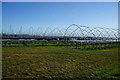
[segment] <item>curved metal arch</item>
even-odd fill
[[[75,24],[71,24],[70,27],[69,25],[65,31],[64,36],[67,34],[67,30],[72,26],[74,26],[78,27],[79,26]]]
[[[56,29],[58,31],[58,35],[60,32],[62,36],[63,35],[62,31],[60,29],[56,28],[55,28],[52,30],[51,31],[52,34]],[[60,36],[59,34],[58,36]]]
[[[69,36],[73,34],[75,34],[75,33],[79,28],[78,27],[67,36]],[[82,34],[83,35],[84,35],[82,31],[81,30]],[[73,30],[71,29],[70,29],[68,30]],[[78,32],[77,34],[79,35]]]
[[[65,31],[64,36],[66,36],[68,29],[72,26],[76,26],[78,29],[83,30],[87,32],[89,32],[85,30],[80,27],[87,27],[85,26],[81,26],[74,24],[73,24],[69,26],[68,27]],[[82,34],[84,35],[83,32]],[[82,31],[81,30],[81,32],[82,32]]]
[[[111,38],[112,39],[110,33],[107,30],[110,30],[110,28],[100,28],[99,26],[98,28],[105,30],[104,32],[106,31],[107,32],[108,38]],[[114,36],[116,36],[117,39],[117,36],[114,34]],[[115,33],[112,31],[113,33]],[[112,29],[113,30],[113,29]],[[102,33],[102,32],[101,33]]]
[[[31,25],[29,29],[29,33],[30,35],[30,30],[31,28],[32,32],[31,34],[33,35],[33,27]]]
[[[116,31],[117,30],[113,29],[108,28],[113,34],[117,40],[118,38],[118,36],[113,32],[115,31]],[[114,31],[113,31],[113,30],[114,30]]]
[[[79,28],[82,30],[86,32],[88,33],[86,34],[90,33],[85,29]],[[79,24],[79,27],[83,27],[88,29],[90,27],[84,26],[80,26]],[[85,37],[90,37],[88,35]]]
[[[108,30],[111,31],[114,36],[112,37],[112,36],[110,37],[111,39],[115,38],[116,40],[118,40],[118,37],[117,34],[116,35],[114,31],[117,31],[118,32],[119,30],[118,29],[106,28],[106,30]],[[113,31],[113,30],[115,30]]]
[[[80,28],[76,28],[75,30],[70,33],[71,34],[67,36],[74,35],[75,35],[75,33],[77,33],[78,36],[79,34],[80,33],[75,32]],[[83,35],[84,35],[82,31],[81,30],[82,34]],[[77,36],[76,35],[76,37],[77,37]]]
[[[106,31],[103,32],[106,32],[108,36],[109,39],[111,37],[109,33],[105,28],[100,28]]]
[[[38,27],[37,31],[39,31],[35,34],[42,36],[43,32],[43,29],[39,27]]]
[[[49,27],[48,26],[44,32],[43,32],[42,36],[48,36],[46,34],[49,29],[51,32],[51,28]]]
[[[87,33],[88,35],[91,31],[93,33],[91,34],[95,37],[96,37],[94,33],[90,30],[90,27],[86,26],[79,26],[81,27],[85,27],[90,31],[88,32],[89,31],[84,30],[89,33]]]
[[[92,32],[92,34],[95,38],[96,37],[94,33],[92,31],[94,30],[92,30],[89,28],[88,27],[89,31],[88,34]]]
[[[98,30],[101,29],[100,27],[95,27],[93,28],[99,32],[98,36],[95,36],[98,38],[100,36],[105,37],[105,35],[101,33],[103,33],[103,31]],[[100,29],[98,29],[98,28],[99,28]]]
[[[69,36],[73,34],[75,34],[75,33],[78,29],[77,27],[75,30],[71,32]]]

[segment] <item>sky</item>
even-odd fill
[[[118,28],[118,3],[116,2],[3,2],[2,5],[2,24],[3,32],[7,32],[9,33],[12,28],[12,30],[15,34],[16,33],[20,31],[21,28],[24,33],[32,28],[34,31],[35,32],[39,30],[37,29],[42,29],[44,30],[49,27],[50,28],[57,28],[64,29],[68,27],[69,25],[74,24],[83,25],[91,27],[101,27],[114,28]]]
[[[0,1],[0,33],[2,33],[2,3]]]

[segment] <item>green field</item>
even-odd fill
[[[118,76],[119,75],[118,68],[118,48],[105,49],[101,50],[86,50],[74,49],[69,47],[59,46],[21,46],[19,47],[3,47],[2,50],[2,73],[3,79],[6,78],[41,78],[46,79],[44,78],[59,79],[63,78],[70,79],[75,79],[80,78],[85,79],[85,80],[89,78],[89,80],[94,78],[98,78],[100,79],[104,78],[119,79]]]
[[[78,49],[85,50],[92,50],[95,49],[93,50],[100,49],[108,49],[118,47],[119,42],[103,42],[105,43],[100,42],[96,42],[92,43],[93,42],[87,43],[82,42],[68,41],[41,41],[37,40],[39,41],[2,41],[2,46],[5,47],[16,47],[27,46],[31,47],[29,46],[65,46]]]

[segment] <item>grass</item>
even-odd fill
[[[29,46],[65,46],[73,48],[77,48],[76,49],[78,48],[82,50],[85,49],[83,50],[88,49],[86,50],[90,49],[88,50],[99,49],[107,49],[115,47],[118,47],[119,42],[113,42],[99,43],[85,43],[70,41],[2,41],[2,46],[5,47],[16,47],[27,46],[31,47]]]
[[[118,67],[118,48],[107,49],[101,50],[88,50],[72,49],[69,47],[51,46],[42,46],[32,47],[34,46],[29,47],[25,46],[27,47],[3,47],[2,50],[2,55],[3,57],[2,62],[3,60],[2,67],[3,65],[2,71],[3,69],[2,73],[3,79],[6,78],[47,78],[51,79],[55,78],[59,78],[74,79],[80,78],[84,79],[89,78],[91,79],[96,78],[102,79],[103,78],[115,79],[119,79],[118,74],[119,76]]]

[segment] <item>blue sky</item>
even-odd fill
[[[0,2],[0,34],[2,31],[2,2]]]
[[[44,29],[48,27],[53,28],[61,28],[59,29],[66,28],[72,24],[76,24],[88,26],[93,27],[103,27],[114,28],[118,28],[118,3],[116,2],[3,2],[2,7],[2,20],[3,32],[9,32],[10,28],[10,24],[12,29],[15,33],[19,31],[21,26],[22,26],[23,31],[29,30],[31,27],[35,30],[33,31],[37,31],[38,27],[41,29]]]

